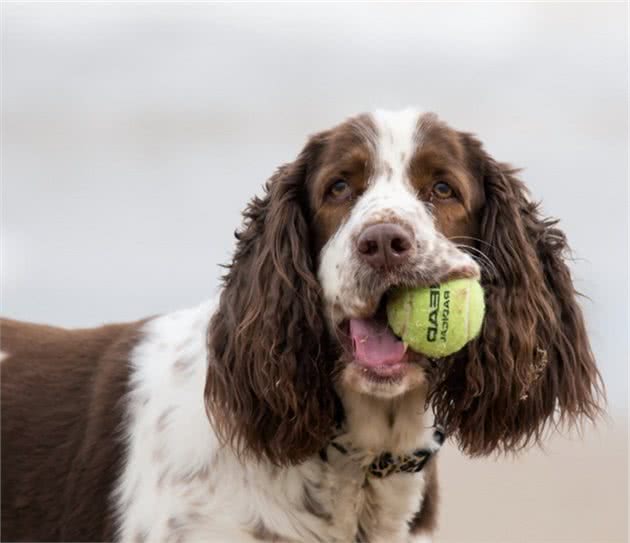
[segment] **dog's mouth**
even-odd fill
[[[370,317],[355,317],[344,320],[341,324],[342,333],[347,339],[344,346],[353,363],[359,367],[367,377],[373,380],[396,380],[402,377],[410,364],[425,359],[420,355],[409,350],[407,346],[392,330],[387,322],[386,305],[387,291],[376,304],[376,309]]]

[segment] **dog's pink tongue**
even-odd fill
[[[350,334],[352,338],[355,360],[366,367],[376,367],[386,365],[393,365],[401,362],[404,357],[406,350],[405,344],[393,334],[386,322],[380,322],[374,319],[350,319]]]

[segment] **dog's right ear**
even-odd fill
[[[205,390],[207,411],[217,433],[239,453],[262,455],[277,464],[296,463],[317,452],[329,439],[333,426],[335,398],[332,381],[334,358],[321,351],[327,342],[320,287],[315,275],[309,222],[306,182],[313,172],[326,141],[326,133],[313,136],[294,162],[281,167],[266,185],[264,197],[253,199],[244,212],[244,227],[236,236],[238,241],[235,253],[226,276],[218,310],[211,322],[208,333],[209,365]]]

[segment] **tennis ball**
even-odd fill
[[[432,358],[441,358],[457,351],[479,334],[483,320],[485,307],[483,290],[479,282],[473,279],[457,279],[433,286],[418,288],[396,288],[389,295],[387,302],[387,318],[392,331],[397,335],[413,350]]]

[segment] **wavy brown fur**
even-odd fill
[[[295,463],[318,451],[331,435],[335,401],[331,378],[335,357],[321,352],[327,342],[319,284],[314,276],[306,200],[306,180],[321,148],[321,141],[314,137],[293,164],[282,166],[267,184],[265,197],[253,199],[244,212],[245,226],[237,235],[237,248],[224,282],[219,308],[209,328],[209,347],[214,356],[211,360],[205,389],[207,410],[217,432],[240,452],[263,455],[276,464]]]
[[[603,388],[588,339],[582,314],[564,257],[568,247],[565,235],[555,226],[557,221],[542,218],[537,205],[528,201],[525,188],[508,165],[497,163],[484,152],[479,142],[467,133],[462,138],[469,155],[470,167],[484,185],[486,202],[480,220],[480,249],[489,257],[495,269],[485,271],[483,279],[487,311],[481,335],[463,352],[442,363],[431,398],[438,418],[450,434],[456,436],[462,449],[471,456],[513,450],[540,440],[548,423],[575,422],[582,417],[593,419],[599,414]]]

